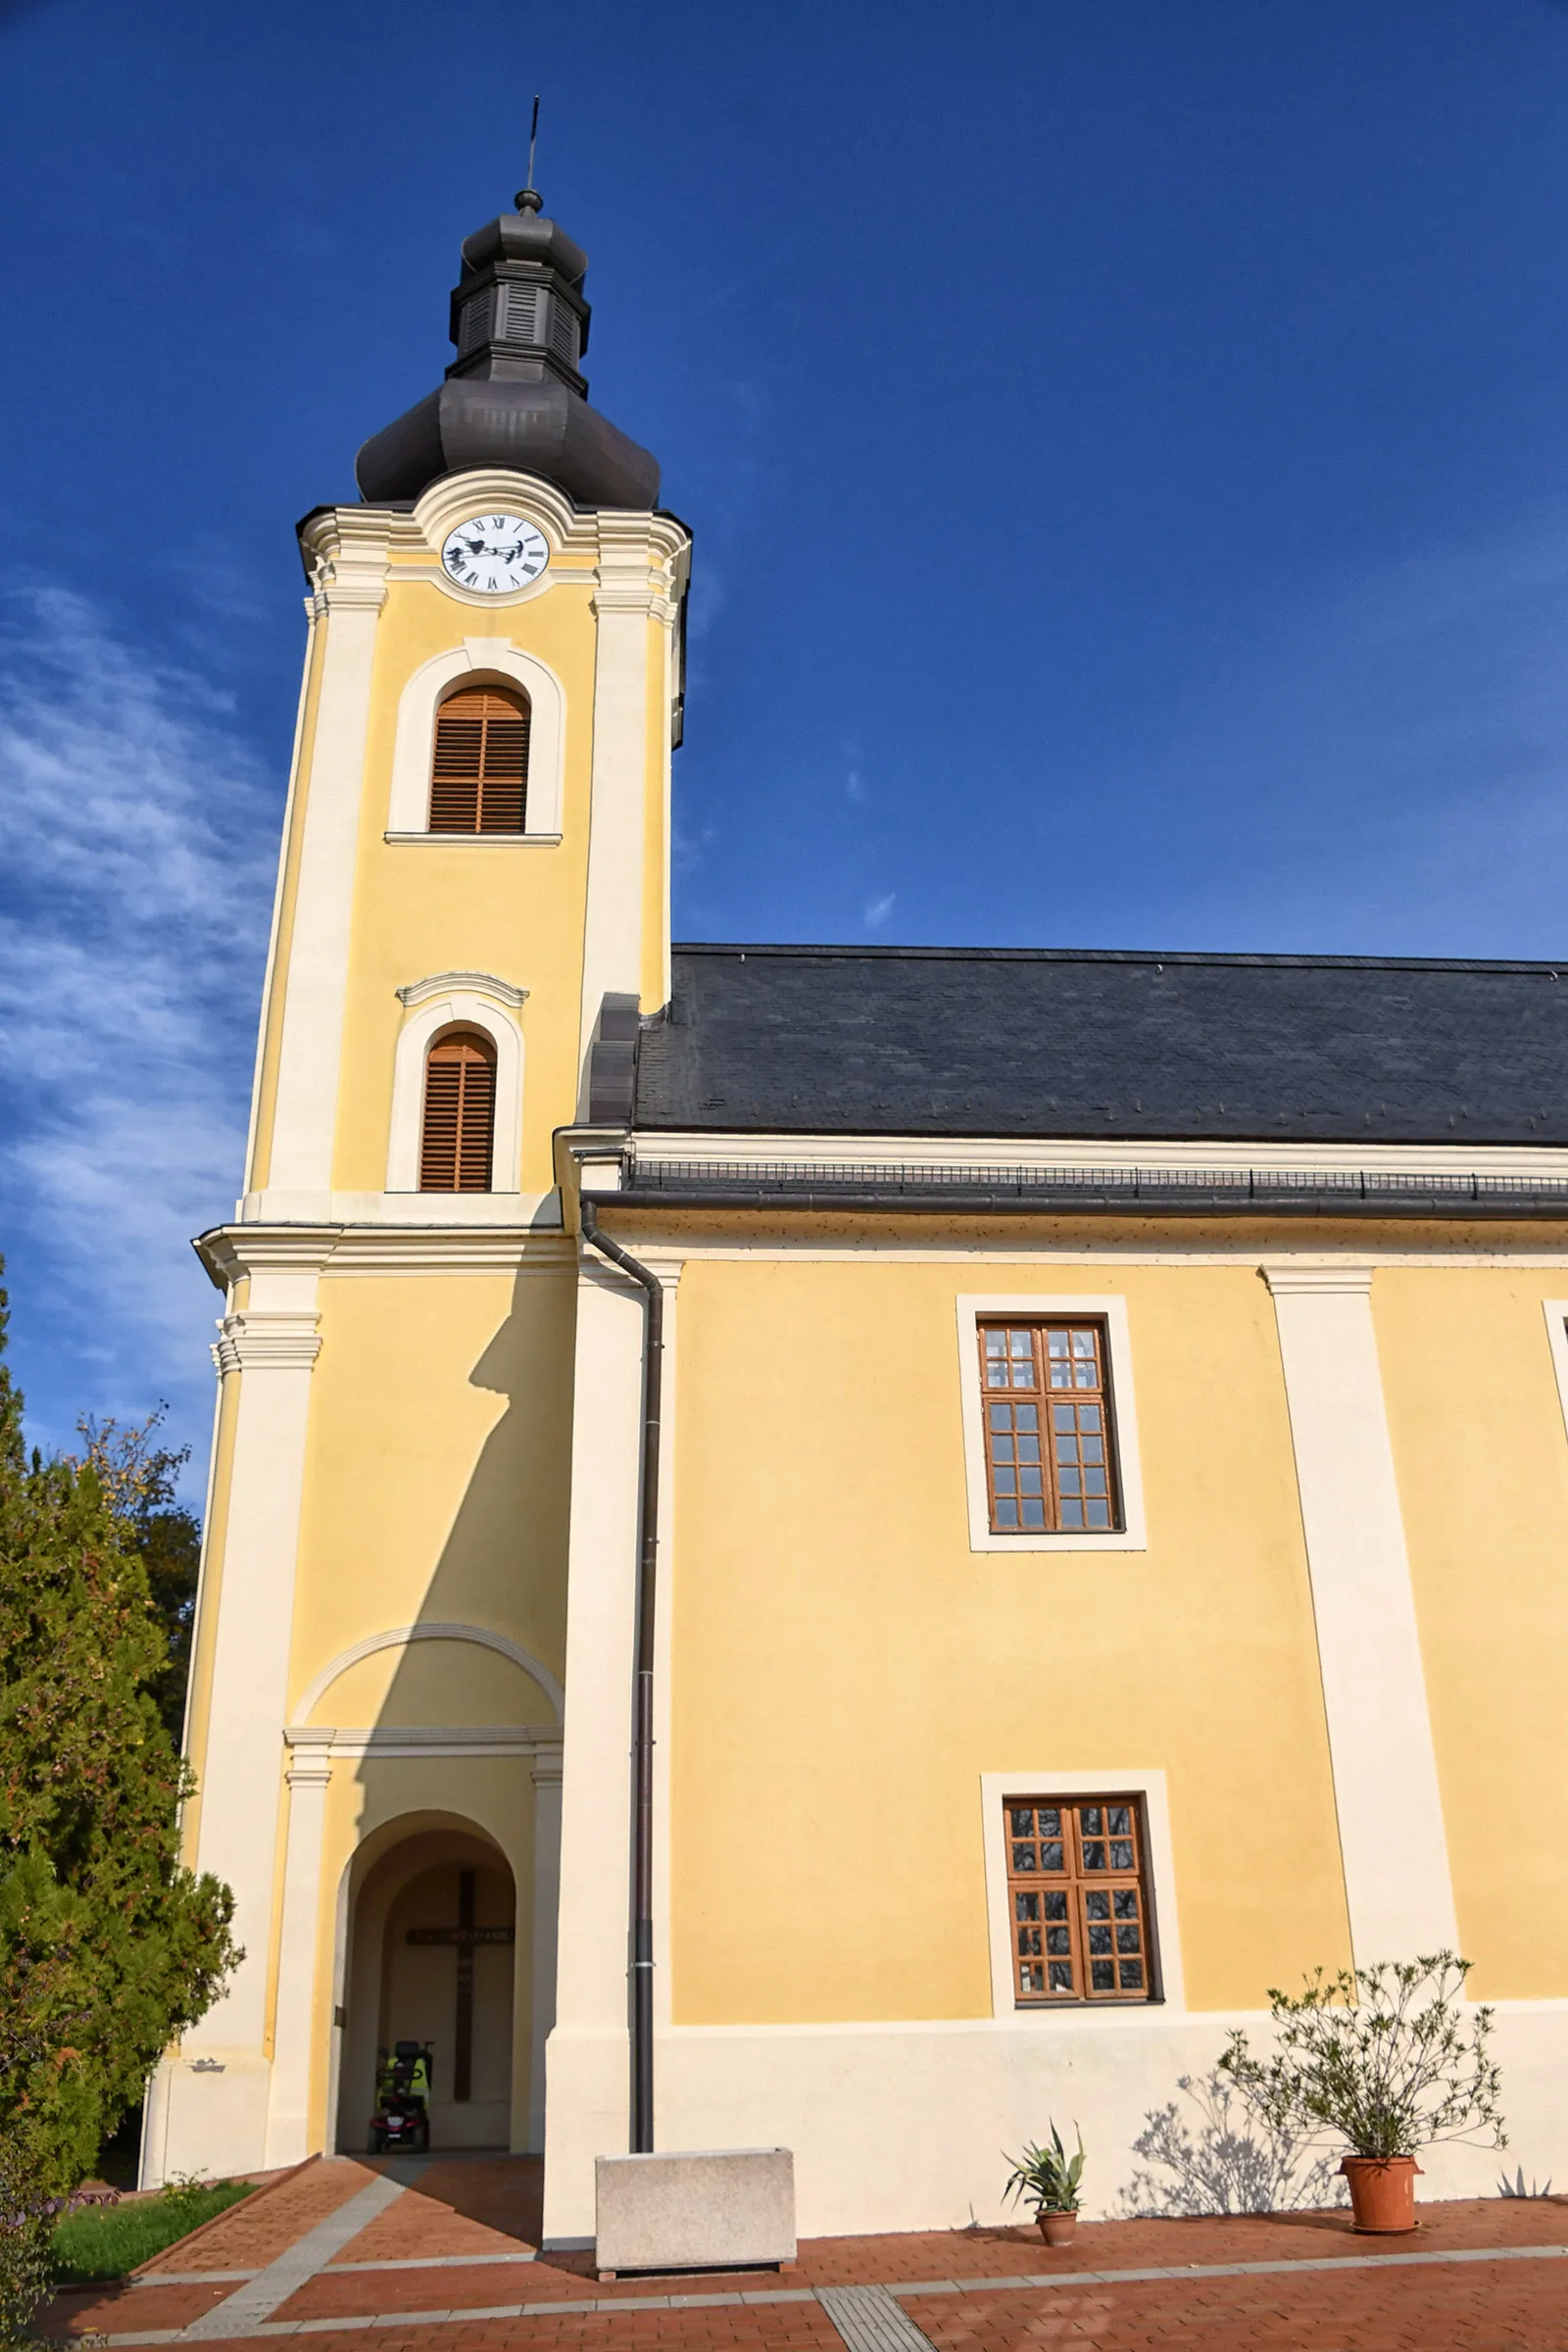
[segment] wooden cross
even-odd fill
[[[406,1935],[410,1945],[449,1945],[457,1947],[457,1995],[452,2096],[456,2102],[467,2102],[471,2096],[474,1950],[479,1945],[512,1945],[515,1939],[513,1927],[481,1927],[474,1924],[476,1873],[470,1868],[459,1871],[459,1920],[455,1927],[411,1928]]]

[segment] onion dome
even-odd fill
[[[470,469],[500,467],[528,472],[555,484],[581,508],[653,508],[660,492],[659,462],[590,407],[580,365],[588,340],[590,308],[582,293],[588,258],[555,221],[541,217],[541,199],[531,187],[518,193],[515,212],[503,215],[465,240],[461,280],[452,293],[450,334],[459,354],[440,387],[369,440],[359,451],[355,471],[363,500],[378,505],[412,501],[437,478]]]

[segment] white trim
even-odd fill
[[[623,1904],[630,1875],[633,1826],[628,1752],[632,1730],[634,1606],[638,1551],[639,1464],[646,1305],[643,1292],[627,1277],[585,1250],[578,1275],[567,1576],[566,1670],[573,1697],[564,1732],[556,2021],[549,2037],[544,2227],[548,2241],[576,2231],[581,2211],[592,2214],[594,2154],[626,2143],[628,2097],[627,1952]],[[617,1906],[612,1926],[606,1916],[611,1900]]]
[[[387,1193],[417,1193],[427,1049],[444,1029],[459,1025],[476,1027],[491,1039],[497,1055],[494,1135],[490,1194],[517,1195],[521,1156],[524,1043],[515,1012],[528,992],[480,974],[445,975],[468,983],[444,989],[442,980],[418,981],[397,991],[406,1005],[417,1006],[405,1021],[396,1043],[386,1182]]]
[[[286,965],[281,976],[282,1011],[268,1180],[285,1190],[330,1184],[350,961],[354,888],[379,611],[385,596],[386,550],[373,531],[335,558],[336,583],[323,593],[328,612],[305,793],[296,803],[300,849]],[[270,1001],[280,981],[275,971],[269,987]]]
[[[980,1775],[994,2021],[1013,2029],[1054,2029],[1061,2022],[1073,2028],[1167,2024],[1186,2014],[1185,1983],[1176,1909],[1174,1861],[1165,1772],[1156,1768],[1114,1768],[1098,1765],[1084,1770],[1027,1770]],[[1003,1801],[1006,1795],[1089,1796],[1135,1795],[1141,1799],[1146,1838],[1145,1861],[1162,1998],[1144,2002],[1073,2002],[1058,2009],[1019,2006],[1014,1998]]]
[[[504,838],[533,840],[545,835],[559,840],[563,819],[565,697],[559,677],[541,660],[499,637],[466,637],[461,645],[428,659],[408,677],[399,700],[391,771],[387,833],[400,839],[416,835],[443,842],[469,837],[429,833],[430,770],[437,710],[448,689],[466,677],[493,675],[524,689],[530,706],[525,835]]]
[[[1148,1544],[1127,1306],[1120,1295],[1016,1293],[990,1295],[960,1294],[956,1299],[960,1397],[970,1546],[971,1552],[1002,1553],[1040,1551],[1091,1553],[1147,1549]],[[1091,1316],[1105,1322],[1109,1350],[1111,1415],[1124,1527],[1113,1534],[1077,1531],[1008,1535],[991,1532],[985,1465],[983,1396],[978,1370],[977,1321],[1010,1314],[1038,1319],[1066,1315]]]
[[[518,846],[543,847],[559,847],[564,837],[559,832],[493,833],[465,834],[399,831],[386,830],[381,837],[387,845],[401,846],[420,845],[438,848],[503,848]]]
[[[561,1747],[536,1753],[530,1774],[534,1789],[533,1910],[530,1957],[531,1995],[529,2097],[525,2143],[529,2152],[542,2155],[545,2143],[547,2041],[554,2024],[556,2003],[563,1768]]]
[[[246,1952],[215,2005],[184,2038],[191,2049],[236,2048],[262,2062],[267,2021],[269,1965],[275,1909],[274,1864],[279,1827],[279,1727],[284,1722],[296,1593],[298,1546],[322,1250],[314,1236],[296,1235],[252,1274],[250,1300],[242,1315],[224,1318],[225,1379],[236,1392],[222,1554],[210,1559],[203,1605],[217,1611],[207,1727],[202,1749],[193,1759],[201,1786],[196,1867],[214,1872],[235,1894],[236,1940]],[[225,2156],[226,2167],[257,2169],[261,2134],[241,2160]]]
[[[244,1226],[321,1225],[349,1228],[481,1228],[507,1235],[540,1233],[560,1236],[563,1230],[559,1189],[544,1192],[514,1192],[509,1194],[330,1193],[287,1193],[269,1191],[247,1194],[235,1204],[236,1219]],[[466,1249],[461,1233],[453,1237],[461,1253]],[[452,1270],[471,1270],[459,1261]],[[432,1247],[428,1236],[420,1247]]]
[[[1551,1146],[1401,1145],[1370,1140],[1358,1144],[1204,1140],[956,1136],[662,1130],[636,1135],[637,1156],[647,1163],[699,1161],[746,1170],[768,1164],[948,1170],[956,1167],[1178,1170],[1189,1175],[1209,1171],[1233,1175],[1248,1168],[1344,1174],[1382,1173],[1568,1177],[1568,1150]],[[1266,1202],[1255,1213],[1268,1215]]]
[[[318,1672],[298,1700],[295,1710],[295,1722],[304,1723],[332,1683],[350,1667],[382,1650],[425,1641],[442,1641],[471,1643],[504,1656],[531,1678],[547,1695],[559,1724],[564,1712],[564,1693],[558,1679],[536,1657],[508,1637],[485,1628],[458,1622],[433,1622],[388,1629],[368,1636],[342,1651]]]
[[[562,1735],[558,1725],[542,1726],[464,1726],[285,1727],[284,1740],[292,1747],[303,1741],[322,1741],[329,1756],[415,1759],[528,1756],[560,1758]]]
[[[331,1780],[330,1734],[306,1733],[290,1742],[293,1758],[285,1776],[289,1790],[273,2030],[273,2063],[270,2082],[265,2165],[274,2169],[301,2163],[310,2152],[308,2111],[314,2028],[318,1916],[327,1788]]]
[[[1544,1299],[1543,1304],[1551,1355],[1565,1426],[1568,1431],[1568,1299]]]
[[[1373,1317],[1369,1269],[1280,1261],[1260,1266],[1274,1300],[1311,1592],[1351,1943],[1357,1966],[1458,1947],[1455,1910],[1417,1619]]]
[[[315,594],[305,600],[307,639],[302,670],[272,906],[250,1104],[244,1164],[247,1185],[254,1176],[267,1045],[270,1032],[270,1011],[274,992],[280,982],[279,946],[288,863],[287,847],[293,836],[306,742],[305,724],[309,692],[314,672],[319,617]]]
[[[492,467],[444,475],[427,487],[414,506],[412,519],[416,535],[435,557],[444,586],[466,597],[439,564],[440,550],[450,530],[464,520],[490,510],[507,511],[533,522],[550,541],[552,564],[564,546],[574,544],[584,551],[592,547],[592,517],[578,517],[568,499],[542,478],[506,468]],[[474,598],[480,604],[514,602],[539,588],[537,580],[507,598]]]
[[[310,1228],[320,1249],[320,1268],[336,1276],[525,1273],[559,1276],[575,1271],[576,1240],[562,1233],[557,1215],[530,1228],[519,1215],[503,1218],[495,1212],[474,1231],[425,1229],[415,1205],[441,1196],[399,1197],[408,1205],[401,1217],[359,1227],[325,1224]],[[276,1224],[245,1223],[214,1230],[200,1239],[199,1251],[211,1276],[222,1286],[246,1273],[269,1266],[289,1238]],[[452,1203],[488,1197],[446,1196]],[[532,1196],[517,1196],[524,1211]]]
[[[482,994],[511,1008],[519,1008],[530,993],[527,988],[504,981],[492,975],[473,970],[452,971],[399,987],[395,993],[408,1009],[456,990],[467,990]]]

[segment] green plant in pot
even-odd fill
[[[1027,2142],[1020,2158],[1006,2160],[1012,2165],[1005,2193],[1032,2206],[1039,2229],[1048,2246],[1065,2246],[1072,2242],[1077,2227],[1080,2186],[1086,2156],[1080,2132],[1076,2153],[1068,2155],[1058,2130],[1052,2122],[1050,2145],[1042,2146]]]
[[[1237,2029],[1219,2062],[1271,2126],[1349,2143],[1340,2169],[1348,2180],[1355,2229],[1377,2232],[1413,2230],[1417,2154],[1435,2142],[1485,2137],[1480,2144],[1506,2146],[1500,2107],[1500,2072],[1487,2055],[1494,2011],[1484,2005],[1466,2015],[1461,2000],[1471,1963],[1447,1951],[1415,1959],[1311,1976],[1299,1996],[1269,1990],[1276,2043],[1270,2056],[1257,2056]]]

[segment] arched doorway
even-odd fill
[[[389,1846],[351,1887],[346,2010],[337,2143],[346,2153],[366,2149],[376,2091],[377,2053],[403,2038],[431,2044],[431,2149],[508,2147],[516,2093],[514,2052],[526,2066],[526,2031],[518,2053],[514,2022],[516,2003],[515,1889],[510,1866],[498,1847],[475,1831],[443,1828],[419,1830]]]

